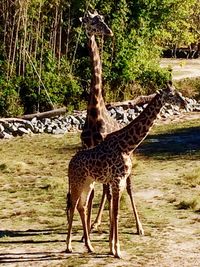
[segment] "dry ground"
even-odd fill
[[[79,134],[68,134],[64,136],[36,135],[0,141],[0,262],[1,266],[122,266],[191,267],[200,266],[200,197],[199,193],[200,185],[200,114],[191,114],[187,120],[183,117],[179,121],[160,123],[154,127],[146,141],[139,147],[134,157],[133,180],[136,203],[145,232],[145,236],[137,236],[133,217],[128,196],[124,193],[121,201],[120,224],[120,240],[123,259],[115,259],[107,254],[109,250],[108,241],[108,210],[105,210],[102,225],[98,232],[92,233],[91,237],[96,253],[88,254],[80,240],[82,232],[79,217],[76,213],[73,230],[73,254],[65,254],[66,223],[65,212],[65,199],[67,188],[67,180],[66,175],[68,162],[79,146]],[[102,185],[97,185],[93,212],[96,214]]]

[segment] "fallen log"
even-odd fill
[[[106,108],[109,109],[113,108],[111,107],[116,107],[120,106],[124,108],[124,109],[133,108],[137,105],[142,105],[147,104],[154,98],[155,94],[150,94],[152,95],[143,95],[139,96],[136,98],[132,100],[122,101],[124,102],[113,102],[106,104]]]
[[[45,118],[49,118],[65,114],[68,111],[66,107],[64,107],[62,108],[56,109],[44,112],[39,113],[41,112],[36,113],[23,115],[16,118],[2,118],[1,117],[0,122],[6,122],[4,121],[11,122],[24,122],[24,120],[30,120],[34,118],[40,119]],[[137,105],[142,105],[150,102],[151,100],[155,95],[156,94],[150,94],[152,95],[144,96],[139,96],[136,98],[132,100],[122,101],[124,102],[113,102],[106,104],[106,108],[109,109],[113,108],[111,107],[116,107],[120,106],[124,108],[124,109],[133,108]]]
[[[19,118],[27,120],[30,120],[36,117],[38,119],[47,118],[54,117],[56,116],[65,114],[67,112],[67,108],[65,107],[63,108],[61,108],[48,111],[39,113],[29,114],[21,116]]]

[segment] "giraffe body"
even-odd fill
[[[90,226],[89,221],[86,215],[87,211],[90,194],[95,182],[110,183],[112,196],[110,207],[110,252],[116,257],[121,257],[118,235],[118,216],[121,193],[125,187],[127,178],[130,175],[132,166],[131,161],[131,154],[144,139],[147,135],[163,105],[167,101],[171,103],[175,99],[180,101],[184,101],[178,93],[174,89],[171,83],[168,83],[165,89],[159,91],[148,105],[138,117],[127,126],[117,131],[110,134],[99,144],[93,148],[80,151],[72,158],[69,164],[68,174],[69,180],[69,191],[68,195],[70,200],[67,207],[69,228],[68,227],[67,246],[67,252],[71,252],[71,232],[74,212],[76,207],[80,214],[84,230],[85,244],[89,251],[93,251],[93,248],[90,242],[89,233]],[[137,136],[137,140],[136,142],[135,136]]]

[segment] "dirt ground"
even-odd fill
[[[172,74],[173,80],[179,80],[185,78],[192,78],[199,77],[200,75],[200,59],[175,59],[171,58],[167,59],[168,58],[163,58],[161,61],[161,67],[168,67],[172,68]]]
[[[132,220],[130,223],[130,214],[128,219],[121,215],[123,223],[121,226],[120,239],[121,241],[122,259],[115,259],[107,254],[108,250],[108,229],[100,233],[92,233],[92,242],[97,252],[93,254],[86,253],[83,245],[80,241],[81,232],[80,221],[75,221],[79,227],[75,232],[73,238],[74,253],[69,255],[63,252],[65,248],[66,226],[56,228],[44,229],[38,228],[37,221],[31,225],[31,229],[27,226],[22,229],[14,228],[4,220],[3,212],[1,215],[0,229],[0,266],[37,266],[41,267],[46,266],[104,266],[108,267],[127,266],[132,266],[137,267],[142,266],[149,267],[153,266],[160,267],[196,267],[200,266],[200,213],[187,210],[177,210],[172,206],[174,194],[182,195],[181,188],[174,186],[171,176],[175,171],[171,166],[172,162],[167,164],[158,161],[155,165],[150,166],[151,170],[151,180],[145,181],[142,186],[141,183],[145,176],[139,174],[140,170],[136,168],[136,170],[140,185],[136,185],[135,196],[138,206],[145,231],[145,235],[141,236],[135,235]],[[156,122],[159,124],[196,119],[200,119],[200,113],[185,114],[173,119]],[[183,161],[177,157],[177,178],[181,171],[186,170],[191,165],[191,161]],[[197,142],[197,148],[200,149],[200,133],[197,127],[197,139],[193,140]],[[200,165],[200,159],[195,159],[192,163],[195,169]],[[193,189],[187,190],[187,187],[185,192],[194,193]],[[142,216],[144,209],[143,205],[146,205],[145,216]],[[148,209],[152,211],[148,215]],[[159,211],[163,209],[163,213]]]

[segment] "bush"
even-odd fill
[[[21,106],[20,99],[18,92],[18,90],[17,81],[13,82],[11,81],[7,81],[2,77],[0,77],[0,115],[4,117],[14,116],[21,115],[23,112],[23,107]]]
[[[200,78],[186,78],[188,79],[179,80],[181,81],[176,81],[175,84],[178,90],[182,92],[184,96],[192,98],[194,98],[199,101],[200,99]]]

